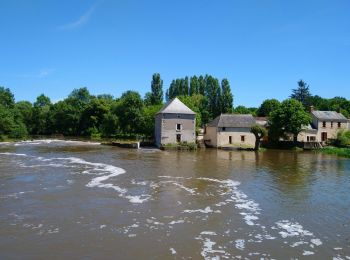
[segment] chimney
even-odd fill
[[[309,108],[309,111],[310,113],[314,111],[314,106],[311,105]]]

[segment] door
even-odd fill
[[[322,132],[321,135],[321,141],[323,142],[327,141],[327,132]]]
[[[176,140],[179,144],[181,141],[181,134],[176,134]]]
[[[229,144],[232,144],[232,136],[229,136]]]

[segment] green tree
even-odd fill
[[[231,88],[230,87],[229,82],[227,79],[223,79],[221,82],[221,92],[220,101],[221,109],[221,113],[232,113],[233,107],[233,96],[231,92]]]
[[[260,107],[258,108],[257,112],[257,116],[264,117],[268,117],[274,111],[279,108],[280,104],[280,102],[276,99],[266,99],[268,100],[264,100]]]
[[[14,95],[13,94],[10,90],[9,88],[5,88],[0,86],[0,105],[1,105],[7,109],[12,109],[14,107],[15,103]]]
[[[207,97],[208,101],[208,110],[211,118],[215,118],[216,116],[220,115],[221,111],[220,98],[221,94],[221,90],[219,84],[218,79],[215,78],[211,76],[206,76],[205,81],[206,79],[206,85],[205,96]]]
[[[310,100],[311,96],[309,88],[309,85],[307,84],[302,80],[298,81],[298,88],[294,89],[292,89],[292,93],[290,97],[299,101],[303,104],[304,108],[308,108],[310,104]]]
[[[194,77],[190,77],[190,86],[189,95],[194,95],[199,93],[199,82],[197,76],[192,76]]]
[[[155,73],[152,77],[151,87],[150,104],[153,105],[158,105],[163,103],[163,81],[161,78],[159,73]]]
[[[119,100],[114,112],[118,116],[120,124],[121,129],[123,133],[130,134],[138,134],[141,132],[143,121],[142,114],[144,105],[142,100],[138,92],[132,91],[128,91],[122,94]]]
[[[309,114],[305,111],[302,103],[294,99],[287,99],[281,103],[281,106],[271,114],[270,121],[270,127],[272,135],[271,136],[278,139],[278,137],[287,134],[292,134],[294,143],[296,143],[298,134],[311,122],[311,118]]]
[[[264,138],[267,134],[267,130],[263,127],[257,124],[253,126],[252,126],[250,130],[250,132],[254,134],[255,138],[255,146],[254,150],[258,150],[260,149],[260,145],[262,138]]]
[[[33,133],[36,134],[49,134],[50,132],[50,109],[52,104],[51,103],[50,98],[46,96],[43,94],[39,95],[34,103],[33,114],[33,123],[34,121],[33,128]]]
[[[162,108],[162,104],[158,105],[145,106],[143,109],[142,114],[143,121],[142,119],[143,126],[142,129],[140,129],[139,133],[141,133],[148,137],[154,137],[155,125],[155,116],[158,111]]]
[[[33,124],[33,107],[31,103],[27,101],[20,101],[15,104],[15,109],[18,113],[19,120],[18,118],[18,120],[24,123],[28,132],[32,132]]]

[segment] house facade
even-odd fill
[[[253,148],[255,144],[255,138],[254,134],[250,133],[251,128],[256,122],[255,118],[249,114],[245,115],[231,114],[222,114],[211,122],[207,124],[205,128],[204,141],[207,146],[220,148],[225,147],[236,147]]]
[[[195,129],[196,123],[195,118],[196,114],[184,104],[177,98],[175,98],[165,104],[163,108],[156,114],[155,119],[155,142],[158,147],[169,144],[174,144],[182,142],[194,143],[196,140],[196,136]]]
[[[298,135],[298,141],[303,142],[325,142],[329,139],[336,139],[337,133],[341,130],[347,130],[349,127],[349,121],[345,116],[340,113],[333,111],[319,111],[311,109],[310,113],[312,118],[312,121],[310,125]]]

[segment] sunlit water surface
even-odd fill
[[[0,259],[60,259],[64,258],[113,259],[292,259],[350,259],[350,160],[316,153],[301,153],[284,151],[246,152],[235,152],[216,150],[209,150],[194,152],[166,152],[153,149],[130,150],[103,146],[91,143],[40,140],[31,142],[0,144]]]

